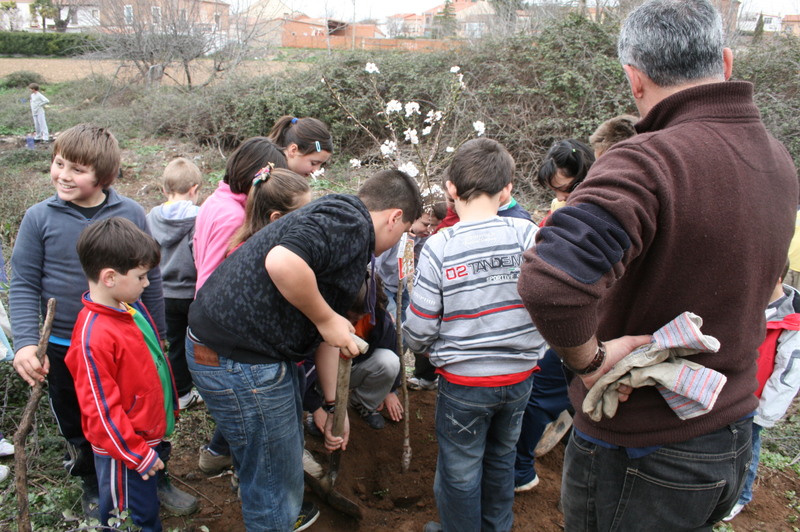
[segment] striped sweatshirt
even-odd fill
[[[470,377],[487,377],[512,374],[532,370],[545,351],[545,343],[524,307],[517,290],[517,281],[523,252],[533,245],[537,227],[533,223],[517,218],[496,217],[477,222],[461,222],[430,237],[423,248],[415,277],[409,310],[403,329],[408,346],[415,352],[429,352],[433,365],[455,375]]]

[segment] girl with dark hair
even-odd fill
[[[556,142],[547,153],[537,176],[537,180],[543,187],[548,188],[555,192],[554,210],[556,201],[560,203],[566,202],[567,197],[584,179],[595,160],[593,150],[583,142],[573,139],[567,139]]]
[[[333,140],[327,126],[319,120],[312,118],[298,118],[287,115],[280,118],[275,124],[269,134],[269,139],[282,149],[287,161],[289,169],[303,176],[307,177],[327,163],[333,153]]]

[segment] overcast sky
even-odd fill
[[[443,3],[444,0],[404,0],[397,2],[386,0],[282,0],[288,5],[294,9],[315,17],[329,16],[345,20],[352,20],[355,3],[356,19],[360,20],[368,18],[382,19],[389,15],[401,12],[410,13],[420,13],[437,5]],[[750,11],[762,11],[769,14],[781,15],[790,14],[800,14],[800,0],[743,0],[743,10]]]

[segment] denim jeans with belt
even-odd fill
[[[751,457],[751,435],[752,419],[748,418],[684,442],[666,445],[640,458],[629,458],[624,448],[610,449],[588,441],[573,431],[565,455],[562,479],[562,499],[566,531],[640,531],[644,530],[685,531],[711,531],[714,524],[726,516],[737,501]]]
[[[244,522],[248,531],[266,531],[285,532],[291,530],[300,511],[304,487],[302,459],[303,447],[302,412],[297,365],[290,362],[255,364],[241,363],[218,356],[219,366],[200,365],[196,362],[196,348],[187,350],[187,361],[196,387],[203,398],[220,431],[228,441],[239,478]]]
[[[510,531],[513,521],[515,446],[520,433],[522,419],[531,388],[531,377],[515,385],[496,387],[476,387],[453,384],[440,377],[435,422],[439,448],[434,490],[444,532],[483,532]]]

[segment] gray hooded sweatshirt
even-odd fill
[[[189,200],[175,202],[168,202],[153,208],[147,216],[147,222],[153,237],[157,240],[160,245],[162,255],[160,264],[163,282],[163,292],[165,298],[178,299],[194,299],[195,285],[197,275],[193,256],[192,243],[196,218],[199,208]]]

